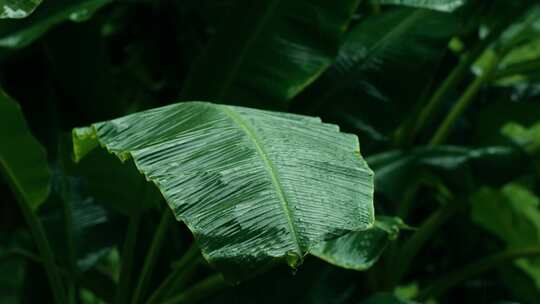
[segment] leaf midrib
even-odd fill
[[[270,177],[279,199],[283,210],[288,222],[289,230],[291,235],[299,257],[302,257],[302,251],[299,242],[299,236],[294,222],[292,216],[292,212],[289,205],[289,202],[286,196],[275,167],[265,150],[261,141],[258,137],[256,132],[251,125],[240,116],[240,115],[230,108],[226,106],[219,106],[220,109],[236,124],[241,128],[250,140],[256,149],[260,157],[264,163],[264,166],[267,172]]]

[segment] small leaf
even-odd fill
[[[540,122],[537,123],[529,128],[528,129],[519,124],[510,122],[506,124],[502,129],[502,133],[513,141],[519,146],[522,147],[525,152],[532,155],[540,155]]]
[[[352,232],[338,238],[320,243],[311,250],[312,254],[334,265],[344,268],[357,270],[361,271],[370,268],[379,258],[389,243],[397,238],[401,228],[408,228],[401,219],[393,217],[378,216],[374,226],[368,230]]]
[[[41,2],[43,0],[0,0],[0,19],[9,18],[16,18],[14,19],[24,18],[31,14]]]
[[[321,123],[318,118],[200,102],[185,102],[141,112],[113,120],[92,125],[97,142],[122,160],[132,159],[139,170],[158,187],[178,220],[184,221],[194,234],[205,258],[217,266],[228,276],[236,280],[251,275],[278,260],[285,260],[293,267],[297,267],[312,247],[319,242],[340,236],[348,232],[367,229],[373,225],[373,174],[361,156],[356,136],[339,132],[338,126]],[[75,152],[79,144],[78,131],[73,131]],[[88,147],[88,133],[84,132],[84,145]]]
[[[26,203],[30,205],[32,209],[37,209],[45,200],[49,196],[51,175],[48,166],[45,149],[41,145],[31,134],[19,105],[7,95],[4,91],[0,89],[0,172],[4,174],[7,180],[15,194]]]

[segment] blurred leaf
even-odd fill
[[[457,23],[451,15],[434,11],[418,9],[402,8],[386,11],[381,14],[370,16],[353,27],[340,50],[336,63],[302,94],[297,102],[298,111],[316,114],[347,126],[362,133],[390,133],[402,120],[404,114],[411,111],[433,79],[439,61],[447,48],[448,42],[455,30]]]
[[[477,115],[473,119],[475,126],[474,136],[472,141],[479,145],[496,145],[507,144],[508,140],[500,131],[507,123],[512,122],[522,125],[529,126],[535,124],[540,116],[540,102],[537,100],[523,100],[519,97],[519,101],[515,100],[509,100],[508,95],[502,95],[500,100],[489,104],[481,108]]]
[[[374,226],[368,230],[352,232],[338,238],[317,244],[311,251],[312,254],[334,265],[348,269],[363,271],[369,268],[375,264],[389,243],[397,238],[401,228],[408,228],[401,219],[393,217],[377,216]]]
[[[216,102],[225,102],[262,107],[279,108],[285,107],[288,101],[319,76],[333,61],[348,23],[358,4],[359,0],[342,0],[334,3],[322,0],[310,1],[305,0],[293,1],[265,0],[263,1],[238,1],[227,19],[203,54],[193,66],[183,89],[182,100],[206,100]]]
[[[0,0],[0,19],[9,18],[22,18],[26,17],[32,13],[41,2],[43,0]]]
[[[87,19],[96,11],[103,6],[111,2],[113,0],[48,0],[36,10],[36,12],[27,18],[22,20],[0,20],[0,48],[21,48],[28,45],[48,31],[50,29],[58,24],[67,20],[78,21],[83,21]]]
[[[540,122],[539,122],[527,129],[521,125],[516,123],[507,123],[502,129],[502,133],[506,136],[514,141],[518,146],[522,147],[524,151],[532,155],[540,155]]]
[[[37,209],[45,200],[49,194],[51,177],[46,157],[45,149],[41,145],[31,134],[19,105],[7,95],[4,91],[0,89],[0,143],[0,171],[5,177],[15,194],[33,209]]]
[[[414,302],[403,300],[394,295],[387,293],[379,293],[372,296],[366,300],[364,300],[359,303],[364,304],[413,304],[417,302]]]
[[[502,158],[507,160],[512,159],[516,151],[508,147],[489,147],[473,149],[459,146],[438,146],[436,147],[418,147],[411,150],[392,150],[374,155],[367,158],[368,163],[375,173],[375,183],[377,191],[382,193],[395,201],[400,201],[406,188],[410,186],[410,182],[414,180],[414,176],[420,172],[422,168],[435,169],[450,172],[455,170],[476,160],[481,161],[495,160],[495,163],[500,163]]]
[[[354,135],[339,133],[337,126],[321,123],[319,118],[199,102],[175,104],[130,115],[107,122],[93,124],[91,137],[124,161],[132,158],[141,173],[158,186],[177,219],[185,222],[196,237],[204,256],[227,275],[236,280],[261,270],[279,259],[285,259],[292,268],[298,266],[314,244],[353,231],[365,229],[373,225],[373,174],[360,155],[358,140]],[[81,139],[75,130],[74,135],[75,148]]]
[[[472,220],[477,224],[495,235],[500,239],[506,243],[509,248],[523,248],[529,246],[540,244],[540,200],[534,194],[524,187],[517,184],[507,184],[500,191],[488,188],[482,188],[471,197],[472,208],[471,213]],[[534,279],[538,288],[540,288],[540,259],[518,259],[515,264]]]
[[[63,191],[68,191],[63,195],[78,196],[82,196],[86,200],[90,200],[103,206],[125,215],[129,216],[141,211],[157,206],[162,197],[154,185],[146,182],[143,176],[140,175],[132,162],[123,164],[119,162],[117,158],[103,150],[99,149],[94,149],[97,145],[91,145],[87,148],[91,150],[77,165],[70,157],[72,148],[71,140],[66,140],[63,144],[63,149],[62,164],[67,175],[75,179],[75,185],[68,187]],[[84,144],[81,140],[76,147],[79,148],[85,148]],[[130,189],[136,187],[131,191],[119,191],[119,189]],[[73,201],[72,197],[71,202],[79,202],[82,198]],[[83,138],[81,134],[77,134],[78,138]],[[76,185],[77,190],[71,190]],[[78,149],[74,152],[79,155]],[[75,129],[79,131],[86,129]],[[94,144],[97,138],[94,138]]]
[[[462,6],[465,2],[465,0],[371,0],[371,3],[376,4],[387,4],[407,6],[420,8],[424,8],[436,10],[446,12],[451,12]]]
[[[495,56],[495,52],[504,53],[504,57],[493,76],[497,84],[508,86],[526,82],[535,78],[538,76],[537,62],[540,58],[540,6],[534,6],[527,10],[525,15],[507,29],[503,34],[492,50],[487,52],[476,62],[474,67],[477,72],[481,72],[485,62],[489,61],[489,57]]]
[[[58,189],[61,199],[65,200],[71,214],[72,222],[72,227],[75,249],[75,256],[78,269],[83,272],[88,270],[92,267],[114,247],[120,238],[122,230],[118,229],[119,223],[115,222],[110,212],[99,205],[93,197],[83,197],[80,190],[81,186],[81,181],[73,177],[64,177],[59,182]]]
[[[26,274],[26,270],[28,262],[27,258],[24,254],[28,253],[27,248],[31,246],[31,240],[30,235],[26,234],[25,231],[15,231],[17,232],[4,233],[0,234],[0,243],[2,244],[0,247],[0,303],[5,304],[16,304],[21,303],[20,295],[23,291],[23,284]]]

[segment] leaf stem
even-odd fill
[[[53,256],[54,256],[48,240],[42,225],[36,213],[31,208],[22,198],[17,192],[15,196],[24,217],[30,229],[34,239],[34,241],[39,252],[51,287],[53,296],[55,303],[60,304],[68,303],[64,286],[54,260]]]
[[[114,303],[119,304],[128,303],[129,300],[130,288],[135,256],[135,248],[140,220],[143,212],[138,211],[130,217],[127,230],[127,235],[123,245],[121,263],[120,277]]]
[[[451,91],[455,89],[458,84],[462,81],[468,73],[472,64],[480,57],[491,44],[494,41],[498,38],[508,25],[508,22],[502,22],[491,31],[486,38],[480,41],[469,53],[465,54],[461,61],[438,88],[429,100],[426,106],[422,108],[417,118],[406,122],[399,129],[396,142],[400,145],[412,143],[419,132],[436,117],[445,99]]]
[[[173,265],[173,270],[148,299],[147,304],[159,304],[165,297],[171,293],[181,289],[195,269],[198,264],[199,250],[194,242],[179,261]]]
[[[397,285],[408,271],[412,261],[422,247],[431,237],[448,219],[452,217],[457,210],[456,204],[452,202],[448,202],[442,207],[440,207],[433,213],[422,223],[417,231],[406,242],[402,247],[398,254],[395,256],[400,258],[394,258],[392,263],[394,271],[389,285],[393,287]]]
[[[503,263],[514,260],[519,258],[535,256],[540,256],[540,247],[537,246],[533,247],[529,247],[517,249],[511,249],[486,257],[467,265],[462,268],[450,273],[442,278],[438,280],[419,293],[417,300],[424,301],[432,297],[438,297],[457,284],[481,273],[501,265]]]
[[[172,221],[173,216],[167,207],[163,212],[161,219],[155,234],[149,251],[146,257],[141,275],[133,296],[132,304],[136,304],[140,302],[145,295],[153,273],[154,268],[158,259],[160,251],[162,247],[168,228]]]
[[[215,274],[203,280],[195,285],[184,292],[162,303],[165,304],[171,304],[190,303],[194,303],[219,291],[227,287],[228,285],[223,278],[221,274]]]
[[[63,199],[63,204],[64,218],[66,239],[68,252],[68,269],[71,277],[77,277],[76,252],[74,241],[73,228],[73,212],[72,207],[69,200]],[[76,286],[74,280],[68,280],[67,287],[68,297],[69,303],[76,303]]]
[[[487,62],[485,71],[483,71],[482,75],[476,78],[467,88],[465,92],[459,99],[439,127],[430,141],[431,146],[442,144],[446,139],[454,124],[471,103],[482,86],[487,80],[489,80],[493,72],[497,67],[502,57],[500,54],[495,53]]]

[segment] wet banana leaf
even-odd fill
[[[378,4],[387,4],[407,6],[420,8],[424,8],[446,12],[451,12],[455,10],[465,4],[465,0],[372,0],[371,3]]]
[[[0,173],[5,176],[12,189],[18,197],[35,209],[44,202],[48,195],[50,190],[50,182],[51,176],[47,161],[45,150],[37,140],[31,134],[20,107],[17,103],[8,96],[4,91],[0,89]]]
[[[332,63],[336,55],[343,35],[359,1],[351,0],[327,1],[323,0],[309,1],[304,0],[294,1],[263,0],[259,1],[237,1],[230,14],[203,54],[194,65],[183,89],[182,100],[207,100],[242,105],[284,108],[288,101],[314,80]]]
[[[41,0],[0,0],[0,19],[7,18],[22,18],[26,17],[32,13],[41,2]]]
[[[400,218],[378,216],[376,221],[373,227],[365,231],[351,232],[339,238],[320,243],[311,251],[312,254],[332,264],[343,268],[357,270],[361,271],[370,268],[378,259],[389,243],[397,238],[400,229],[407,227]]]
[[[316,244],[352,231],[366,230],[373,225],[373,174],[361,156],[356,136],[339,132],[339,128],[334,125],[322,123],[318,118],[201,102],[185,102],[141,112],[113,120],[74,130],[74,149],[77,159],[100,144],[122,160],[132,159],[139,170],[158,187],[178,220],[185,222],[193,233],[206,259],[232,280],[238,280],[250,276],[279,260],[286,260],[290,266],[297,267]]]

